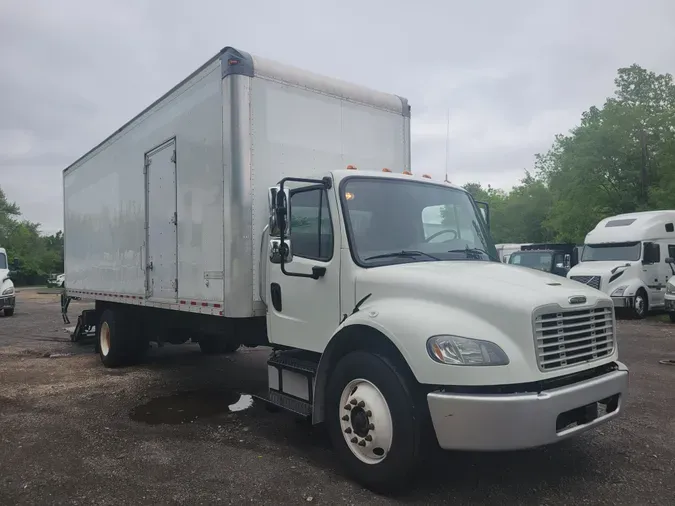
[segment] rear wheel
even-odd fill
[[[634,318],[639,319],[643,319],[647,316],[648,312],[648,298],[646,293],[641,287],[637,292],[635,296],[633,307],[633,314]]]
[[[410,482],[423,459],[422,423],[425,418],[423,410],[415,395],[416,385],[410,375],[388,357],[363,351],[355,351],[342,358],[331,374],[326,392],[326,420],[330,437],[337,454],[346,469],[353,478],[371,490],[382,493],[398,492]]]
[[[669,312],[669,316],[671,323],[675,323],[675,312]]]
[[[107,367],[113,368],[134,363],[142,359],[148,349],[148,341],[142,334],[142,328],[130,315],[122,311],[115,311],[106,308],[101,315],[97,329],[97,350],[103,364]]]

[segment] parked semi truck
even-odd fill
[[[519,251],[514,252],[510,255],[507,263],[540,270],[561,276],[566,276],[569,269],[578,263],[579,251],[579,247],[572,243],[534,243],[532,244],[522,245]]]
[[[95,308],[79,315],[83,327],[95,327],[99,357],[107,368],[131,363],[143,356],[149,340],[174,343],[197,341],[205,353],[231,352],[241,346],[269,346],[267,402],[326,425],[337,455],[354,478],[374,490],[389,491],[405,486],[432,444],[451,450],[510,450],[550,444],[605,423],[620,413],[628,378],[627,369],[618,359],[613,303],[607,295],[564,278],[534,271],[521,272],[499,262],[489,231],[489,212],[460,187],[410,173],[410,107],[405,99],[306,72],[228,47],[98,146],[64,170],[66,296],[95,299]]]
[[[9,264],[6,250],[4,248],[0,248],[0,311],[7,317],[13,315],[15,310],[15,288],[10,276]]]

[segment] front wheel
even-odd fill
[[[406,486],[421,462],[423,455],[422,433],[423,409],[416,400],[414,380],[388,357],[363,351],[355,351],[342,358],[331,375],[326,392],[326,419],[328,431],[334,448],[345,468],[354,479],[375,492],[384,493],[397,492]]]
[[[635,319],[643,319],[647,316],[648,312],[648,299],[646,294],[643,289],[639,289],[635,296],[633,307],[633,315]]]
[[[11,308],[5,308],[4,311],[4,316],[6,317],[10,317],[14,315],[14,309],[13,307]]]
[[[675,323],[675,312],[671,312],[667,313],[669,314],[670,321],[671,323]]]

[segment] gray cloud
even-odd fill
[[[668,0],[652,0],[638,4],[624,0],[544,2],[534,0],[453,2],[429,0],[414,5],[396,0],[347,1],[255,0],[240,3],[212,0],[188,3],[176,0],[62,0],[33,0],[25,2],[4,2],[0,8],[0,184],[29,220],[41,222],[46,233],[60,229],[62,223],[61,170],[136,114],[222,47],[231,44],[256,54],[408,97],[413,107],[413,170],[443,177],[446,161],[446,113],[450,110],[449,171],[453,182],[479,181],[508,189],[533,165],[533,154],[548,149],[555,134],[573,127],[582,111],[611,94],[616,68],[636,62],[659,72],[673,72],[675,47],[675,4]]]

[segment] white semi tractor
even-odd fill
[[[64,171],[66,296],[93,299],[96,307],[80,315],[82,325],[95,327],[99,357],[108,368],[140,359],[150,340],[174,343],[197,341],[205,353],[231,352],[242,346],[269,346],[267,402],[327,425],[337,455],[354,478],[371,489],[387,491],[406,485],[431,444],[454,450],[509,450],[551,444],[605,423],[620,413],[628,385],[628,369],[619,362],[613,305],[608,295],[563,278],[532,270],[517,269],[500,263],[488,229],[489,217],[463,188],[410,173],[410,109],[406,99],[306,72],[228,47],[140,114]]]

